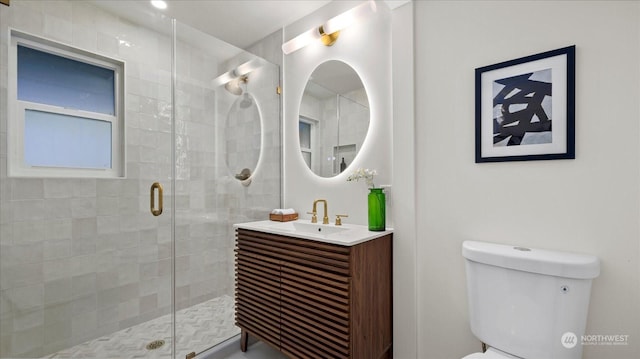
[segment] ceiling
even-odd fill
[[[192,27],[214,36],[237,47],[244,49],[276,31],[311,13],[330,2],[332,0],[165,0],[168,5],[167,9],[161,10],[153,8],[148,0],[138,0],[127,3],[128,12],[164,14]],[[113,5],[119,2],[108,1]],[[105,1],[96,1],[105,3]]]
[[[329,0],[206,0],[166,0],[169,6],[165,11],[169,16],[198,29],[213,35],[228,43],[244,49],[276,31],[311,13],[330,2]]]
[[[150,21],[150,18],[156,18],[165,16],[176,19],[182,23],[216,37],[243,50],[254,44],[268,35],[291,24],[331,2],[333,0],[165,0],[169,6],[164,10],[155,9],[148,0],[115,1],[111,0],[90,0],[98,5],[124,17],[133,18],[143,23]],[[384,0],[391,10],[412,0]]]
[[[96,5],[118,15],[162,32],[168,31],[166,18],[175,18],[182,24],[202,32],[183,29],[180,33],[188,39],[208,48],[215,48],[214,52],[224,58],[230,58],[273,33],[314,12],[334,0],[165,0],[169,6],[164,10],[155,9],[148,0],[88,0]],[[337,69],[329,72],[331,79],[328,83],[360,83],[358,76],[354,73],[345,74]],[[384,2],[392,9],[403,5],[412,0],[385,0]],[[325,87],[330,88],[325,82],[322,75],[314,73],[315,81]],[[204,38],[206,33],[222,41],[208,41]],[[345,93],[353,88],[333,89],[338,93]],[[357,77],[355,81],[348,80],[353,76]]]

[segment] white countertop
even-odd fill
[[[238,228],[281,235],[347,246],[352,246],[361,243],[393,233],[393,229],[388,229],[384,231],[369,231],[367,226],[351,224],[344,224],[340,226],[336,226],[333,224],[326,224],[311,223],[310,220],[298,219],[300,220],[285,222],[271,221],[269,220],[234,224],[234,228]]]

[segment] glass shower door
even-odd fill
[[[178,22],[176,26],[175,135],[175,214],[175,294],[176,358],[183,358],[190,353],[200,353],[238,334],[234,316],[234,223],[266,219],[270,210],[280,206],[280,100],[276,89],[279,82],[279,68],[272,63]]]
[[[107,358],[184,358],[187,353],[202,351],[238,333],[233,316],[233,271],[234,223],[267,218],[270,209],[280,207],[280,101],[276,89],[279,77],[278,66],[148,10],[148,1],[44,1],[16,0],[8,7],[0,5],[0,47],[8,48],[9,28],[124,62],[124,126],[125,176],[116,178],[7,177],[7,152],[7,96],[0,96],[0,199],[0,358],[79,357],[90,359]],[[230,82],[213,81],[235,69],[247,78]],[[1,76],[0,93],[8,94],[8,76]],[[8,53],[0,51],[0,63],[6,64]]]
[[[172,75],[172,24],[170,20],[147,16],[145,25],[129,17],[136,5],[132,2],[40,1],[18,0],[0,8],[0,47],[8,49],[9,28],[84,51],[88,55],[96,54],[124,62],[124,141],[118,144],[125,152],[125,177],[66,177],[50,167],[50,174],[38,177],[16,178],[7,176],[7,139],[15,134],[7,132],[7,95],[0,99],[0,307],[0,358],[95,358],[170,357],[172,353],[173,259],[172,183],[174,166],[171,105]],[[150,195],[153,182],[163,185],[163,212],[158,217],[151,214]],[[1,76],[0,92],[6,95],[8,84],[7,76]],[[160,211],[159,190],[155,189],[153,210]],[[0,51],[0,63],[7,64],[7,51]],[[51,30],[60,28],[52,24],[65,24],[64,31]]]

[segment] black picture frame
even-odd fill
[[[575,45],[566,47],[475,69],[476,151],[475,163],[492,162],[566,159],[575,159]]]

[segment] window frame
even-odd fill
[[[302,143],[300,146],[301,153],[309,153],[311,163],[308,164],[311,170],[315,164],[314,154],[313,149],[314,143],[315,145],[315,140],[317,121],[307,117],[301,115],[299,118],[299,123],[303,123],[309,125],[310,131],[310,137],[309,141],[310,147],[302,147]],[[304,155],[303,158],[304,161]]]
[[[83,178],[126,178],[125,166],[126,152],[124,115],[125,111],[125,62],[120,60],[87,51],[58,42],[9,28],[8,74],[8,112],[7,135],[8,153],[7,164],[9,177],[60,177]],[[114,71],[114,115],[74,109],[41,103],[19,100],[17,96],[17,85],[18,45],[77,61],[104,68]],[[54,166],[30,166],[25,164],[25,114],[27,110],[31,110],[76,117],[89,120],[107,121],[111,123],[111,168],[97,168]]]

